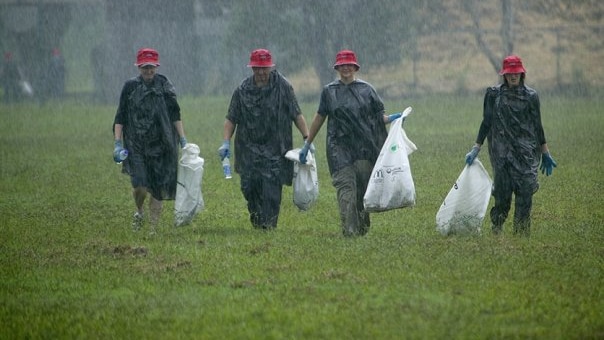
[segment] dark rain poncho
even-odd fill
[[[517,173],[536,178],[541,154],[541,145],[546,142],[541,121],[540,104],[537,92],[533,89],[523,84],[513,88],[503,84],[488,88],[485,95],[484,102],[483,120],[480,127],[476,142],[482,145],[486,137],[489,141],[489,154],[494,171],[508,167],[515,169]]]
[[[342,168],[353,165],[356,160],[369,160],[373,166],[376,162],[383,144],[387,137],[387,131],[383,122],[384,108],[383,102],[373,87],[367,82],[360,80],[356,80],[347,85],[338,80],[326,85],[322,90],[318,114],[328,118],[326,146],[329,169],[332,175]]]
[[[252,169],[266,169],[267,173],[262,175],[269,177],[278,172],[282,184],[291,185],[293,174],[293,163],[284,157],[285,153],[292,149],[292,123],[301,112],[291,84],[278,71],[274,70],[270,74],[269,85],[260,88],[255,85],[252,76],[245,79],[238,88],[234,91],[226,118],[236,125],[235,146],[235,161],[234,168],[236,172],[243,174]],[[276,171],[270,169],[277,166]]]
[[[123,163],[123,172],[129,174],[133,179],[133,184],[145,186],[154,198],[161,200],[170,200],[175,198],[177,179],[178,149],[178,134],[173,123],[180,120],[180,108],[177,102],[175,88],[165,76],[156,73],[153,81],[147,85],[140,76],[127,80],[122,90],[114,124],[123,124],[123,147],[129,151],[129,156]]]

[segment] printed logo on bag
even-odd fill
[[[394,144],[390,146],[389,150],[394,153],[395,152],[398,150],[398,145],[396,144]]]
[[[373,174],[372,175],[372,181],[375,183],[381,183],[386,179],[384,178],[388,177],[390,181],[395,181],[395,177],[405,172],[405,168],[398,166],[385,166],[381,168],[374,170]]]
[[[399,166],[394,166],[396,167],[388,167],[386,170],[387,174],[393,177],[394,177],[401,173],[405,172],[404,168]],[[393,181],[395,180],[393,179],[392,179]]]

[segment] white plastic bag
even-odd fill
[[[204,159],[199,156],[200,150],[198,145],[189,143],[182,149],[182,155],[178,165],[177,186],[175,202],[175,226],[179,227],[190,223],[197,213],[205,208],[201,190],[203,171]]]
[[[285,156],[288,159],[294,162],[293,195],[293,202],[299,209],[305,211],[309,209],[318,198],[319,192],[319,188],[317,170],[315,158],[310,151],[307,155],[307,163],[302,165],[299,161],[299,153],[301,149],[297,148],[287,152]]]
[[[471,166],[466,165],[442,204],[436,216],[436,229],[443,235],[457,234],[462,235],[478,234],[484,218],[490,198],[492,187],[492,182],[482,163],[476,158]]]
[[[406,207],[411,207],[415,205],[415,189],[412,177],[408,155],[417,149],[414,143],[409,140],[402,126],[403,119],[411,113],[411,107],[408,107],[403,113],[402,117],[393,122],[385,142],[382,148],[372,172],[364,197],[364,207],[367,212],[377,212]]]
[[[19,81],[19,86],[21,87],[22,93],[26,95],[28,97],[33,97],[34,93],[33,87],[31,85],[27,80],[23,80]]]

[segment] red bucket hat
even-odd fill
[[[523,66],[522,61],[520,57],[515,55],[511,55],[503,59],[502,66],[502,68],[498,74],[503,75],[511,73],[526,73],[526,71],[524,67]]]
[[[153,49],[149,48],[141,48],[137,53],[137,59],[135,65],[139,67],[145,66],[147,65],[160,66],[159,59],[159,55],[157,51]]]
[[[257,49],[252,51],[250,57],[250,61],[247,67],[274,67],[275,65],[272,61],[272,57],[270,51],[266,49]]]
[[[360,66],[357,62],[356,54],[353,51],[349,50],[342,50],[336,54],[336,61],[333,66],[334,70],[337,66],[344,65],[355,65],[360,70]]]

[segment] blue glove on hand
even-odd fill
[[[310,143],[309,151],[314,155],[316,150],[314,144],[315,143]],[[306,143],[307,138],[304,138],[304,142]]]
[[[553,168],[557,167],[557,164],[551,156],[549,152],[545,152],[547,153],[542,153],[542,159],[540,167],[542,174],[546,174],[546,176],[550,176],[553,172]]]
[[[467,153],[465,157],[465,161],[467,165],[472,165],[480,150],[480,147],[476,146],[475,146],[473,147],[472,147],[471,151]]]
[[[398,112],[400,113],[396,113],[389,115],[388,116],[388,123],[390,123],[395,120],[401,117],[402,115],[402,113]]]
[[[300,151],[299,154],[299,160],[301,164],[306,164],[307,162],[307,155],[310,149],[312,144],[309,144],[309,143],[305,141],[304,145]],[[314,147],[313,148],[314,150]]]
[[[128,154],[128,152],[125,148],[124,150],[121,140],[116,140],[115,139],[114,144],[113,158],[116,163],[120,163],[127,158]]]
[[[187,143],[187,140],[185,136],[180,137],[180,140],[179,140],[181,148],[184,148]]]
[[[222,144],[219,148],[218,150],[218,154],[222,161],[225,158],[230,157],[230,140],[224,140]]]

